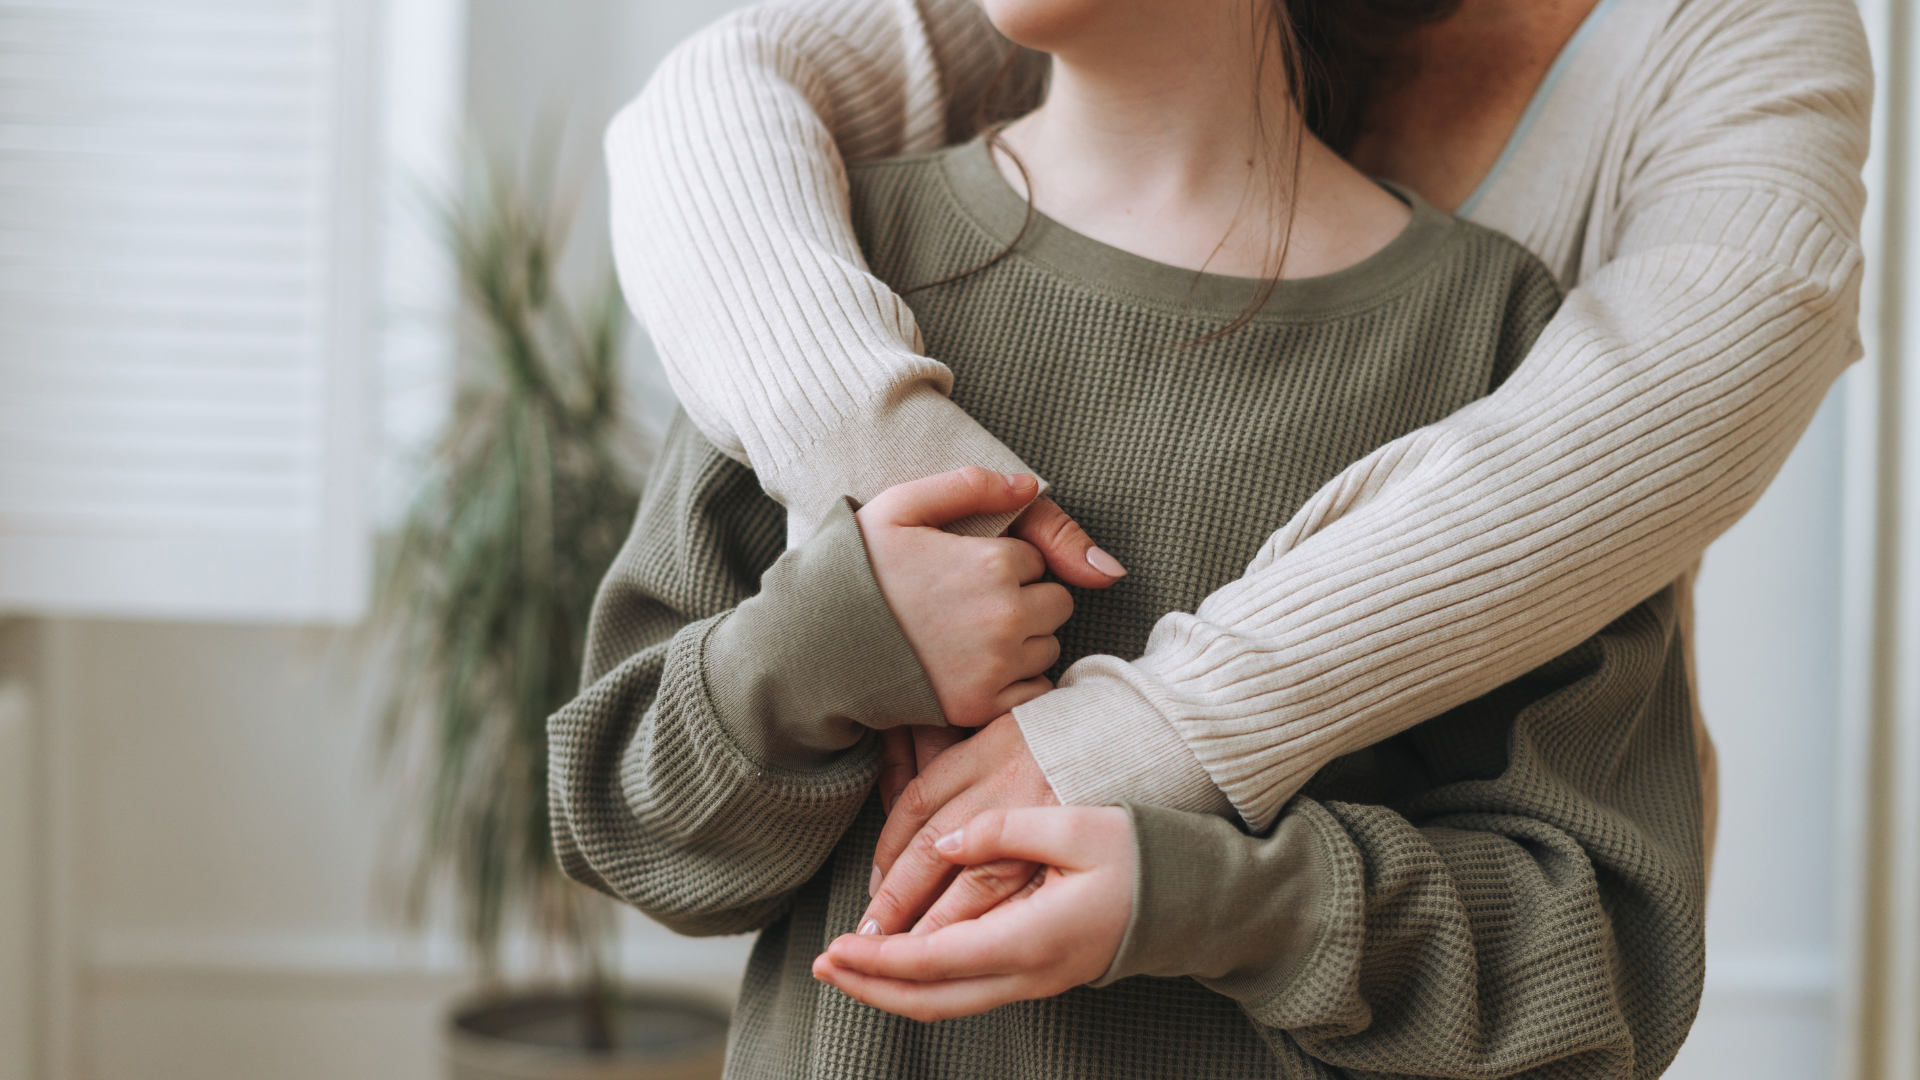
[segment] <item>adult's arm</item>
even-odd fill
[[[947,366],[922,355],[915,319],[905,303],[869,272],[853,233],[844,164],[942,147],[967,135],[983,93],[1011,48],[971,0],[805,0],[748,7],[701,32],[668,55],[641,95],[612,120],[604,142],[610,174],[613,250],[625,294],[647,327],[681,403],[704,434],[730,456],[753,465],[765,490],[789,510],[789,539],[798,544],[845,495],[865,502],[891,486],[971,464],[1003,472],[1030,472],[1019,458],[947,399],[953,379]],[[955,530],[990,536],[1004,529],[1008,515]]]
[[[1870,61],[1856,10],[1844,0],[1693,3],[1684,61],[1647,92],[1611,233],[1588,238],[1609,257],[1589,271],[1522,365],[1495,395],[1379,450],[1333,479],[1263,550],[1243,577],[1188,613],[1164,618],[1139,661],[1097,656],[1074,665],[1055,692],[1015,710],[1024,734],[1063,802],[1095,804],[1132,799],[1197,810],[1195,778],[1203,772],[1249,823],[1263,827],[1321,764],[1485,693],[1564,651],[1681,574],[1763,492],[1841,369],[1857,356],[1858,236],[1871,92]],[[977,86],[988,65],[939,64],[929,41],[975,41],[980,20],[965,3],[814,0],[756,9],[687,45],[609,133],[623,274],[651,328],[681,392],[723,445],[754,460],[803,524],[814,507],[990,453],[972,421],[940,405],[945,369],[918,355],[907,311],[860,267],[832,140],[861,155],[914,148],[938,128],[850,105],[906,88]],[[631,268],[646,257],[659,272],[644,280]]]
[[[1494,394],[1359,461],[1329,483],[1257,555],[1244,577],[1211,595],[1195,613],[1163,617],[1138,662],[1091,657],[1067,671],[1060,690],[1015,711],[1031,748],[1064,803],[1111,801],[1102,763],[1085,753],[1097,738],[1114,747],[1113,717],[1164,717],[1247,821],[1262,827],[1321,764],[1494,689],[1566,650],[1681,575],[1764,491],[1841,371],[1858,355],[1859,225],[1872,88],[1870,58],[1855,6],[1846,0],[1686,4],[1693,44],[1627,107],[1640,109],[1613,233],[1589,238],[1608,252],[1572,292],[1513,376]]]

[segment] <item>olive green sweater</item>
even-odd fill
[[[876,727],[941,721],[929,687],[873,580],[850,506],[839,509],[806,544],[785,553],[782,508],[683,420],[674,426],[630,540],[604,585],[594,616],[585,691],[550,721],[555,839],[568,872],[688,934],[759,933],[736,1015],[727,1075],[740,1078],[1427,1076],[1645,1077],[1659,1074],[1677,1051],[1697,1006],[1703,967],[1701,809],[1676,604],[1663,590],[1569,653],[1484,697],[1325,768],[1265,831],[1251,835],[1220,817],[1131,805],[1138,856],[1133,918],[1113,967],[1097,986],[928,1026],[860,1005],[810,978],[810,961],[863,912],[871,856],[883,817],[873,793]],[[1015,256],[953,284],[910,294],[929,352],[954,368],[956,401],[1054,483],[1053,496],[1133,572],[1110,590],[1077,593],[1060,660],[1140,654],[1156,621],[1235,579],[1268,536],[1347,462],[1488,392],[1514,367],[1559,301],[1549,274],[1515,243],[1415,203],[1414,221],[1390,247],[1346,272],[1284,284],[1249,327],[1203,346],[1190,342],[1236,315],[1258,286],[1142,261],[1038,219]],[[865,251],[880,278],[900,290],[984,263],[1017,234],[1025,209],[977,145],[854,170],[852,204]]]

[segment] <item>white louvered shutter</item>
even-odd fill
[[[368,551],[364,492],[372,169],[366,0],[0,0],[0,610],[144,617],[329,621],[352,619],[365,603]]]

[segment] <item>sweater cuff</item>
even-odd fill
[[[1241,1001],[1270,1000],[1283,994],[1310,970],[1336,922],[1333,862],[1320,831],[1306,815],[1286,814],[1269,837],[1249,837],[1221,818],[1129,803],[1136,851],[1132,914],[1123,941],[1106,975],[1091,985],[1104,986],[1130,976],[1194,977],[1211,989]]]
[[[812,769],[858,742],[867,730],[907,724],[944,726],[945,720],[926,675],[886,603],[874,577],[850,500],[840,499],[808,543],[787,552],[762,576],[759,593],[726,616],[708,637],[701,660],[709,698],[720,723],[748,755],[764,766],[793,771]]]
[[[1097,805],[1134,802],[1196,813],[1229,816],[1234,808],[1171,723],[1126,676],[1129,665],[1115,657],[1095,655],[1073,665],[1058,688],[1012,710],[1033,757],[1064,805]]]
[[[1031,473],[1025,462],[933,386],[922,383],[896,400],[878,415],[850,418],[849,424],[785,461],[773,464],[753,462],[765,490],[788,509],[788,547],[798,547],[848,494],[862,504],[892,486],[972,465],[1003,473]],[[1019,512],[969,517],[948,525],[945,530],[961,535],[992,537],[1003,534]],[[1040,493],[1048,487],[1042,477]]]

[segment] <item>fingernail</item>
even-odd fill
[[[1019,473],[1008,473],[1004,475],[1010,490],[1022,490],[1031,485],[1034,479],[1031,474]]]
[[[874,865],[871,872],[869,884],[869,894],[870,898],[876,895],[883,879],[883,874],[878,866]]]
[[[953,854],[961,849],[963,837],[963,830],[955,830],[937,839],[934,844],[935,849],[944,854]]]
[[[1090,565],[1100,572],[1110,577],[1118,578],[1127,575],[1127,569],[1112,556],[1096,546],[1089,549],[1086,558]]]
[[[858,934],[866,936],[877,936],[882,934],[880,924],[874,919],[870,918],[861,924],[858,930]]]

